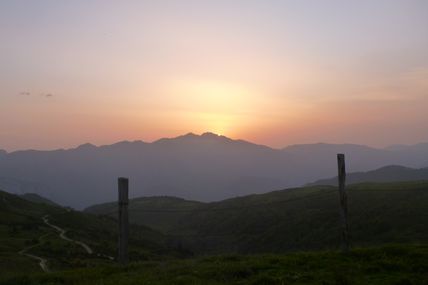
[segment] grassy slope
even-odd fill
[[[172,197],[147,197],[143,198],[139,198],[131,199],[129,204],[130,220],[131,223],[145,225],[158,230],[166,232],[170,229],[172,224],[178,223],[187,216],[188,212],[203,207],[205,203],[194,201],[185,200],[180,198]],[[84,211],[86,212],[98,215],[104,215],[106,214],[112,217],[115,217],[117,212],[117,202],[112,202],[89,207]],[[164,212],[165,209],[173,210]],[[145,212],[141,212],[142,208]]]
[[[181,237],[183,246],[201,253],[219,253],[228,252],[249,253],[282,252],[298,250],[336,248],[340,243],[340,232],[338,194],[334,187],[326,186],[314,186],[273,192],[259,195],[253,195],[206,204],[196,204],[186,209],[182,207],[183,201],[179,201],[178,205],[168,205],[168,207],[158,207],[155,197],[143,204],[131,206],[131,214],[137,222],[155,227],[158,220],[162,220],[162,226],[157,229]],[[382,184],[370,183],[351,185],[348,188],[350,227],[353,243],[357,245],[374,245],[389,242],[407,243],[428,241],[428,219],[427,215],[428,195],[428,182],[383,183]],[[161,211],[178,208],[177,212],[161,212]],[[98,206],[98,213],[102,212],[102,206]]]
[[[218,284],[293,284],[297,285],[306,284],[341,285],[370,285],[374,284],[383,285],[427,285],[428,259],[428,246],[386,246],[379,248],[369,248],[352,250],[347,256],[337,252],[321,252],[297,253],[285,255],[223,256],[203,257],[195,259],[181,260],[172,260],[165,262],[154,261],[134,263],[127,267],[108,266],[49,274],[39,274],[27,276],[17,276],[13,278],[0,278],[0,285],[19,285],[54,284],[77,285],[101,284],[105,285],[146,284],[158,285],[191,284],[211,285]]]
[[[48,266],[54,270],[98,265],[112,263],[108,259],[97,256],[96,253],[112,256],[116,256],[117,230],[117,223],[109,217],[100,217],[39,203],[33,203],[16,196],[0,191],[0,275],[13,275],[18,271],[30,272],[35,271],[41,271],[36,261],[24,256],[18,255],[19,251],[26,247],[40,243],[40,245],[30,250],[30,253],[38,255],[48,259]],[[184,253],[178,251],[168,245],[170,241],[167,237],[160,233],[143,226],[132,226],[131,230],[132,238],[131,237],[130,258],[134,260],[159,259],[174,256],[180,256]],[[50,217],[51,222],[67,230],[67,236],[89,244],[94,250],[96,254],[88,255],[80,246],[60,239],[57,232],[44,224],[41,218],[47,213]]]
[[[412,182],[388,184],[362,184],[349,187],[351,230],[355,244],[370,245],[395,241],[402,244],[353,250],[348,256],[334,251],[245,256],[235,255],[204,257],[192,259],[160,259],[153,255],[153,249],[147,250],[151,255],[145,255],[139,250],[134,259],[151,260],[135,262],[124,268],[118,267],[111,263],[94,261],[68,247],[68,252],[62,251],[67,246],[53,236],[46,237],[59,251],[52,255],[76,256],[67,267],[83,267],[87,268],[58,272],[49,274],[35,273],[38,269],[34,262],[22,259],[9,250],[9,260],[3,260],[0,272],[0,284],[165,284],[364,284],[427,285],[428,260],[427,233],[427,183]],[[249,196],[208,204],[179,202],[178,207],[174,199],[154,200],[146,205],[159,209],[177,207],[179,219],[163,216],[162,227],[184,238],[183,243],[189,243],[202,252],[274,252],[336,246],[338,242],[338,199],[336,190],[331,187],[310,187]],[[96,217],[35,204],[22,200],[15,196],[0,192],[0,213],[2,246],[16,249],[27,242],[31,236],[36,237],[46,230],[37,218],[48,212],[52,217],[52,222],[71,229],[70,236],[75,235],[97,247],[109,233],[104,230],[112,228],[113,221],[111,217]],[[16,265],[20,269],[33,268],[22,275],[16,273]],[[146,232],[146,237],[162,239],[162,235],[153,232],[153,236]],[[155,224],[157,211],[152,211],[151,222]],[[54,259],[58,263],[58,268],[63,268],[62,259]],[[19,236],[14,232],[13,225],[18,225]],[[136,229],[133,235],[137,240]],[[70,263],[68,256],[65,261]]]
[[[27,271],[41,271],[36,262],[24,256],[18,255],[18,251],[37,242],[38,238],[49,230],[43,223],[40,217],[48,213],[59,211],[59,209],[42,204],[36,204],[22,199],[17,196],[0,191],[0,274],[8,274],[14,271],[24,269]]]
[[[428,168],[417,169],[394,165],[390,165],[375,170],[364,172],[356,172],[347,174],[347,178],[346,179],[348,184],[351,184],[367,182],[375,182],[379,183],[403,181],[428,181]],[[322,179],[308,184],[308,186],[319,185],[337,185],[337,176],[335,177],[326,179]]]

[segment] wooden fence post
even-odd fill
[[[348,252],[350,247],[349,239],[348,224],[348,211],[347,196],[345,186],[346,177],[345,158],[345,154],[337,154],[338,168],[338,179],[339,189],[340,201],[341,211],[340,209],[342,224],[342,235],[343,247],[343,251]]]
[[[118,215],[119,227],[118,250],[118,262],[122,265],[127,265],[129,260],[128,253],[129,224],[128,215],[128,178],[118,178]]]

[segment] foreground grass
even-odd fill
[[[217,256],[178,260],[162,261],[150,261],[134,263],[126,267],[112,266],[103,266],[45,274],[18,275],[4,279],[0,279],[0,284],[26,285],[45,284],[101,284],[105,285],[114,284],[209,284],[315,284],[334,285],[361,284],[428,285],[428,245],[420,245],[406,246],[393,245],[375,248],[366,248],[356,249],[345,255],[339,252],[319,252],[295,253],[284,255]]]

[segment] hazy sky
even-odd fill
[[[0,5],[0,149],[12,150],[28,148],[45,149],[74,146],[86,142],[105,144],[123,140],[153,140],[160,137],[170,137],[190,132],[200,133],[210,131],[277,147],[298,143],[327,142],[346,142],[382,146],[398,143],[413,143],[428,141],[428,0],[358,0],[352,1],[334,0],[257,0],[179,0],[125,1],[55,0],[47,1],[1,0]]]

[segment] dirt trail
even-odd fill
[[[79,245],[89,254],[93,254],[93,250],[89,246],[83,242],[76,240],[74,240],[66,236],[66,231],[58,226],[53,224],[49,222],[49,215],[45,215],[42,219],[45,224],[50,227],[57,231],[60,238],[69,242],[74,243]],[[22,250],[18,252],[19,254],[39,261],[39,265],[44,272],[50,272],[49,268],[47,264],[47,259],[33,254],[28,253],[28,251],[36,247],[41,245],[41,242],[37,243],[37,244],[27,247]],[[110,256],[102,254],[97,254],[97,256],[111,260],[114,260],[114,258]],[[53,233],[47,233],[47,234],[40,236],[38,240],[41,240],[48,235]]]
[[[49,216],[47,215],[42,218],[44,223],[50,227],[54,229],[59,232],[59,236],[64,240],[80,245],[81,247],[85,249],[85,251],[89,254],[93,254],[93,250],[86,244],[80,241],[74,240],[66,236],[66,230],[63,229],[49,222],[48,218]]]
[[[50,271],[47,265],[47,259],[46,259],[42,257],[38,256],[28,253],[29,250],[41,245],[41,242],[39,242],[39,243],[23,249],[24,250],[19,251],[19,254],[36,260],[39,261],[39,265],[44,272],[50,272]],[[50,234],[50,233],[44,235],[39,238],[40,240],[44,238],[46,236]]]

